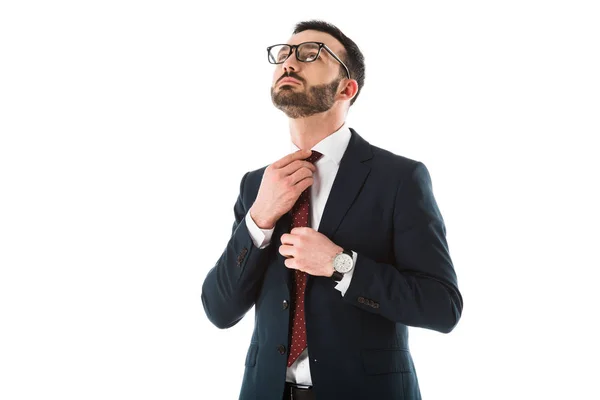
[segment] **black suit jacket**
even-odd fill
[[[343,297],[331,278],[308,276],[305,298],[305,312],[310,371],[317,400],[344,399],[421,399],[420,390],[408,343],[408,325],[449,333],[460,319],[463,304],[445,237],[445,226],[432,192],[430,177],[425,165],[371,145],[351,128],[351,138],[334,181],[318,230],[338,245],[358,252],[357,261],[350,286]],[[245,222],[245,216],[255,200],[265,168],[245,173],[241,181],[240,192],[234,207],[235,218],[231,237],[221,256],[204,281],[201,296],[205,312],[212,323],[220,328],[228,328],[240,321],[251,307],[255,305],[255,326],[247,353],[240,399],[281,400],[285,381],[290,316],[291,270],[285,267],[284,258],[278,251],[281,235],[290,231],[291,217],[289,212],[276,223],[270,245],[261,250],[254,246]]]

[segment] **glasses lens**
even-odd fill
[[[305,62],[311,62],[316,60],[319,54],[319,48],[320,48],[319,44],[310,42],[301,44],[298,48],[299,60]]]
[[[290,46],[286,45],[276,45],[269,50],[268,58],[270,63],[276,64],[283,63],[287,58],[290,52]]]

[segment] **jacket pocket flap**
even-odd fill
[[[363,350],[362,355],[365,372],[370,375],[403,372],[414,372],[414,367],[412,362],[412,358],[408,350],[402,349],[374,349],[370,350]]]

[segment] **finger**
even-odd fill
[[[279,248],[279,253],[284,256],[287,257],[294,257],[295,251],[294,247],[293,246],[285,245],[281,245]]]
[[[310,179],[310,182],[303,182],[303,184],[312,184],[313,176],[313,172],[305,168],[301,168],[295,172],[290,176],[291,185],[293,186],[306,179]]]
[[[290,245],[294,245],[297,240],[298,239],[294,237],[294,235],[287,233],[286,233],[282,235],[280,239],[282,244]]]
[[[299,226],[301,227],[294,227],[290,232],[291,235],[299,235],[307,233],[307,231],[311,229],[311,227]]]
[[[288,259],[284,260],[284,264],[287,268],[292,269],[298,269],[297,266],[296,260],[293,258],[286,258]]]
[[[314,178],[311,176],[302,179],[295,183],[293,187],[294,190],[297,191],[297,195],[299,196],[314,183]]]
[[[287,165],[293,161],[308,158],[312,154],[312,150],[302,150],[302,149],[287,155],[272,164],[272,167],[278,169],[283,167]]]
[[[312,173],[316,172],[316,167],[313,163],[303,160],[294,160],[294,161],[281,169],[281,173],[285,176],[291,175],[296,172],[304,168],[312,171]]]

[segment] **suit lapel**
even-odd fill
[[[328,237],[332,238],[348,210],[358,195],[370,171],[370,167],[362,162],[372,158],[371,146],[351,128],[351,138],[347,148],[340,162],[340,166],[334,181],[331,191],[327,200],[319,226],[318,231]]]

